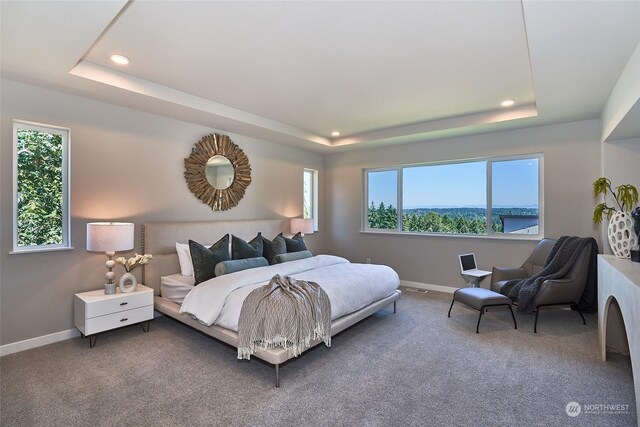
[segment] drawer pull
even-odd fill
[[[120,303],[120,306],[123,306],[128,304],[128,302],[124,302]]]
[[[123,322],[128,320],[128,318],[123,318],[119,321]]]

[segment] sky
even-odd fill
[[[486,203],[486,161],[464,163],[407,167],[403,168],[403,208],[430,207],[484,207]],[[511,207],[538,206],[538,158],[492,162],[493,207],[506,206]],[[381,202],[397,206],[397,171],[392,171],[369,172],[369,204],[373,201],[377,207]]]

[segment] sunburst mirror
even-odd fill
[[[185,170],[184,175],[190,190],[196,197],[216,211],[227,210],[237,205],[244,195],[246,189],[251,182],[251,170],[248,158],[243,151],[227,135],[211,134],[204,137],[196,143],[189,157],[185,159]]]

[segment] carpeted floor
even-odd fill
[[[550,309],[542,313],[538,334],[533,334],[533,315],[517,315],[519,330],[514,330],[509,312],[495,310],[483,318],[479,335],[474,332],[478,313],[459,305],[454,306],[451,319],[446,317],[451,296],[433,292],[426,294],[404,292],[395,315],[387,308],[333,338],[332,348],[317,347],[283,366],[281,389],[274,388],[274,368],[257,360],[238,362],[235,350],[168,318],[157,318],[146,335],[136,326],[99,335],[96,348],[88,349],[88,341],[77,338],[0,358],[0,406],[2,426],[39,426],[106,425],[139,426],[208,425],[219,426],[288,425],[445,426],[512,425],[543,426],[570,425],[637,425],[630,359],[613,355],[608,363],[599,361],[596,316],[587,314],[587,326],[583,326],[577,313]],[[612,414],[584,413],[597,404],[629,404],[629,412]],[[564,410],[571,400],[582,404],[582,413],[573,419]]]

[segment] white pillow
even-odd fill
[[[179,261],[181,273],[182,276],[193,276],[194,274],[192,260],[190,252],[189,244],[177,243],[177,241],[175,245]],[[202,246],[208,247],[212,246],[212,244],[207,244]]]

